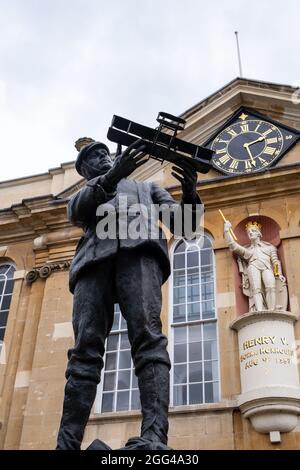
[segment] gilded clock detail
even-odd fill
[[[213,157],[213,163],[216,168],[227,174],[238,174],[251,173],[265,169],[272,165],[295,141],[298,137],[297,132],[294,132],[288,128],[267,120],[261,116],[240,111],[231,121],[227,126],[211,139],[209,146],[215,153]]]

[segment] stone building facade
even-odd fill
[[[173,266],[172,275],[163,288],[162,322],[164,331],[169,336],[169,350],[173,361],[169,445],[175,449],[295,449],[300,448],[300,422],[291,432],[281,433],[281,442],[271,443],[268,435],[255,431],[249,420],[242,416],[237,399],[241,392],[239,351],[236,332],[230,326],[237,316],[246,312],[239,286],[240,282],[235,262],[223,238],[223,223],[218,210],[222,209],[238,235],[245,221],[250,218],[259,219],[267,226],[278,226],[277,243],[288,285],[290,313],[299,316],[300,290],[300,142],[298,142],[274,165],[261,172],[226,175],[213,168],[207,175],[199,175],[198,189],[205,204],[205,228],[206,244],[201,252],[196,252],[170,238],[169,243]],[[69,199],[84,183],[75,170],[73,161],[44,174],[0,183],[0,284],[2,299],[0,333],[2,340],[0,363],[0,449],[54,449],[63,400],[66,353],[73,341],[71,321],[72,297],[68,290],[68,268],[81,232],[79,228],[71,226],[66,217],[66,207]],[[206,141],[243,105],[279,123],[300,131],[300,105],[292,101],[293,87],[242,79],[236,79],[183,114],[188,123],[182,135],[187,140],[201,144]],[[85,434],[83,449],[97,436],[116,449],[124,444],[128,437],[139,434],[140,417],[135,380],[127,356],[126,329],[116,308],[116,322],[107,355],[103,380]],[[172,176],[169,164],[150,160],[134,177],[146,181],[155,181],[169,190],[176,200],[180,198],[180,188]],[[300,341],[300,323],[295,322],[295,340]],[[195,281],[187,282],[188,269]],[[113,366],[109,361],[117,358],[119,362]],[[201,288],[202,302],[197,291]]]

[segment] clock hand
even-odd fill
[[[249,148],[249,144],[246,143],[242,146],[244,146],[244,149],[245,147],[250,157],[252,165],[255,166],[256,166],[256,164],[255,160],[254,160],[250,150]]]
[[[255,143],[260,142],[265,139],[263,138],[265,137],[261,136],[259,138],[249,143],[247,143],[247,146],[249,146]]]

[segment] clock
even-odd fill
[[[252,173],[258,172],[267,169],[272,166],[295,144],[299,137],[299,132],[284,125],[269,119],[251,110],[245,108],[241,108],[204,145],[213,150],[214,152],[212,159],[213,166],[220,171],[226,174],[233,175]]]

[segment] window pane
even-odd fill
[[[137,410],[141,408],[140,399],[140,395],[138,390],[134,390],[132,391],[131,400],[131,409],[133,410]]]
[[[114,370],[116,369],[117,357],[117,353],[108,353],[106,354],[106,358],[105,369],[108,370]]]
[[[178,345],[174,345],[174,363],[179,363],[186,362],[187,360],[187,345],[185,344],[176,344]]]
[[[112,373],[105,373],[104,376],[104,381],[103,390],[106,391],[112,391],[115,389],[116,373],[114,372]]]
[[[205,402],[208,403],[215,402],[219,400],[218,392],[219,386],[218,382],[213,382],[215,383],[205,383]]]
[[[174,329],[174,344],[186,343],[187,341],[187,328],[185,327],[177,327],[175,328]]]
[[[182,239],[182,241],[180,241],[177,245],[175,249],[175,253],[177,253],[184,252],[186,247],[185,243]]]
[[[204,340],[216,339],[216,323],[205,323],[203,326],[203,330]]]
[[[204,364],[204,380],[207,381],[211,381],[213,380],[212,365],[212,361],[205,361]]]
[[[208,249],[204,249],[206,250],[201,250],[201,265],[208,265],[212,264],[212,250]]]
[[[104,393],[102,399],[102,412],[109,412],[113,411],[113,402],[114,394],[112,393]]]
[[[201,282],[203,283],[212,282],[213,280],[213,271],[212,271],[210,266],[208,267],[202,267],[201,270]]]
[[[124,392],[124,391],[117,393],[117,401],[116,410],[119,411],[124,411],[129,409],[129,391]]]
[[[203,319],[214,318],[215,316],[214,302],[212,301],[205,301],[207,302],[202,302],[202,317]]]
[[[130,370],[126,371],[120,371],[118,375],[118,389],[130,389]]]
[[[181,286],[185,284],[185,271],[183,270],[179,270],[181,271],[174,271],[174,287]]]
[[[112,330],[117,330],[119,329],[119,325],[120,315],[119,313],[115,313],[114,316],[114,320],[112,328]]]
[[[187,302],[192,302],[199,301],[200,299],[200,292],[199,285],[193,285],[187,287]]]
[[[4,281],[0,281],[0,297],[2,295],[4,288],[5,281],[4,283]]]
[[[202,384],[193,384],[189,386],[189,404],[193,404],[202,403],[203,401],[203,391]]]
[[[185,312],[185,305],[182,305],[178,306],[174,306],[173,310],[174,314],[174,315],[173,319],[174,323],[181,322],[185,321],[186,317]]]
[[[10,305],[11,297],[11,295],[6,295],[2,296],[2,299],[1,310],[8,310]]]
[[[8,310],[6,311],[0,311],[0,327],[5,327],[6,325],[9,311]]]
[[[127,329],[127,323],[123,316],[121,314],[121,324],[120,328],[121,330],[126,329]]]
[[[15,270],[14,266],[10,265],[8,265],[8,270],[7,268],[6,274],[7,278],[12,279],[14,274]]]
[[[194,363],[190,363],[189,366],[189,382],[193,383],[194,382],[202,382],[203,379],[202,374],[203,376],[202,371],[203,363],[201,362],[196,362]]]
[[[108,336],[107,345],[107,351],[116,351],[118,348],[118,343],[119,335],[115,334]]]
[[[119,369],[130,369],[131,365],[131,352],[129,351],[121,351],[119,357]]]
[[[202,300],[206,300],[213,299],[214,295],[214,284],[211,282],[207,283],[205,283],[201,285],[201,290]]]
[[[138,381],[136,376],[134,370],[132,370],[132,388],[137,388],[138,386]]]
[[[4,338],[5,328],[0,328],[0,340],[3,340]]]
[[[120,348],[121,350],[126,349],[130,349],[130,343],[129,341],[127,332],[125,333],[121,333],[121,344]]]
[[[185,264],[185,254],[181,254],[177,255],[175,253],[174,258],[174,269],[180,269],[184,268]]]
[[[204,360],[208,360],[217,359],[217,343],[214,339],[214,341],[204,341]]]
[[[193,251],[195,252],[187,252],[187,265],[188,269],[190,267],[199,266],[199,252],[197,251]]]
[[[7,275],[8,272],[10,268],[10,265],[8,264],[2,264],[0,267],[0,273],[6,275]]]
[[[177,384],[187,383],[187,364],[182,364],[184,365],[174,365],[174,383]]]
[[[203,249],[207,248],[211,248],[211,240],[206,236],[202,237],[204,238],[202,246]]]
[[[195,342],[189,344],[189,360],[190,362],[203,360],[202,359],[202,344],[201,342],[195,343]]]
[[[185,405],[187,404],[187,386],[185,385],[179,385],[173,387],[173,400],[174,406]]]
[[[196,268],[188,269],[187,272],[187,285],[192,284],[199,284],[199,269],[198,267]]]
[[[5,287],[5,294],[11,294],[13,290],[13,283],[14,283],[13,279],[8,279],[10,280],[7,280]],[[1,288],[0,291],[1,293]]]
[[[187,309],[188,321],[200,320],[200,304],[198,301],[197,303],[189,304],[187,304]]]
[[[197,342],[201,341],[202,336],[201,333],[201,325],[193,325],[189,326],[189,342]]]
[[[185,287],[174,288],[174,300],[173,298],[174,304],[178,304],[186,302],[185,301]]]

